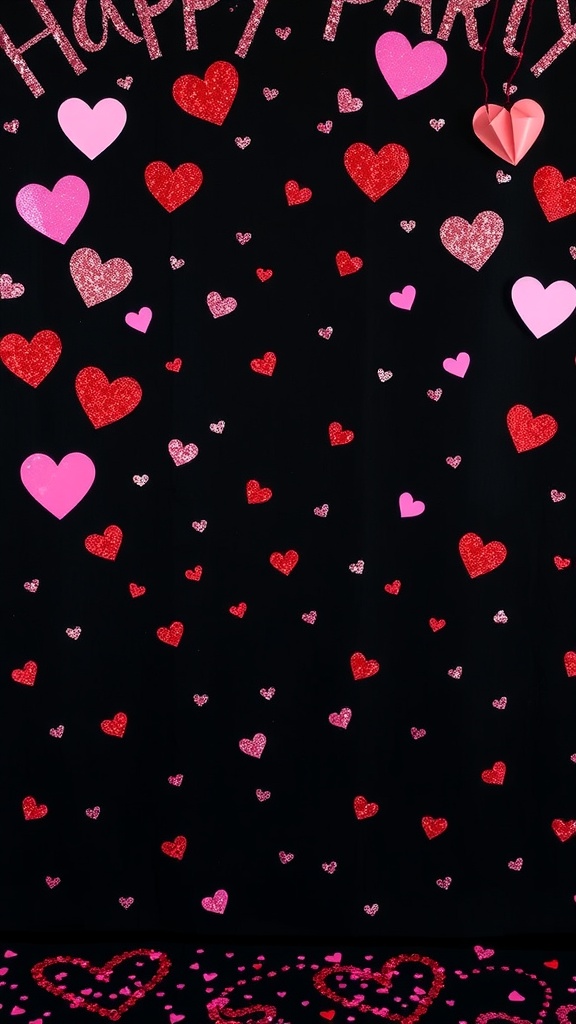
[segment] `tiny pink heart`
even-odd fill
[[[238,148],[244,150],[250,145],[251,141],[251,137],[245,136],[247,137],[236,137],[234,141]]]
[[[172,255],[170,258],[170,264],[173,270],[179,269],[185,265],[185,260],[181,258],[178,258]]]
[[[326,120],[328,121],[317,123],[317,130],[325,134],[329,134],[331,131],[334,123],[330,120]]]
[[[291,27],[278,27],[274,30],[277,37],[284,41],[290,36],[291,32]]]
[[[453,457],[447,457],[446,462],[450,467],[454,468],[458,468],[461,462],[461,456],[458,455]]]
[[[244,233],[237,232],[235,237],[240,244],[243,245],[250,241],[252,236],[250,232]]]
[[[334,329],[330,326],[318,329],[318,335],[324,339],[328,340],[332,335]]]
[[[20,124],[19,119],[15,119],[5,122],[3,125],[4,130],[8,132],[13,134],[17,132],[19,128]]]
[[[204,520],[196,521],[192,522],[192,528],[197,532],[201,533],[205,531],[208,525],[207,521],[203,519]]]
[[[202,695],[194,694],[193,697],[194,702],[197,706],[201,707],[208,702],[209,698],[208,695]]]
[[[314,624],[316,620],[317,616],[317,611],[313,610],[307,613],[303,613],[301,617],[304,622],[308,624]]]
[[[218,292],[213,291],[208,294],[206,299],[209,310],[214,318],[218,318],[232,313],[237,307],[237,300],[232,297],[223,298]]]
[[[507,704],[507,699],[504,695],[504,697],[492,701],[492,706],[497,709],[502,710],[506,708]]]
[[[287,853],[283,851],[279,851],[279,858],[282,864],[286,864],[290,862],[294,859],[294,853]]]
[[[415,740],[422,738],[426,735],[426,729],[419,729],[413,726],[410,731],[412,736]]]
[[[386,370],[379,368],[377,372],[378,377],[381,383],[385,383],[386,382],[393,377],[392,371]]]
[[[210,427],[211,432],[218,434],[222,434],[224,430],[225,426],[225,421],[219,420],[218,422],[210,423]]]
[[[127,76],[124,78],[117,78],[117,85],[122,88],[126,90],[130,89],[130,88],[133,83],[133,76]]]
[[[410,311],[413,305],[416,295],[416,290],[414,286],[410,285],[405,285],[401,292],[392,292],[389,296],[390,303],[397,308]]]
[[[507,623],[508,619],[507,615],[505,614],[504,610],[499,610],[493,617],[493,621],[498,624],[503,624]]]
[[[169,776],[168,779],[169,784],[179,787],[182,783],[184,776],[181,774],[176,774],[178,775]]]
[[[259,802],[263,802],[269,799],[271,795],[271,791],[258,789],[256,791],[256,795]]]
[[[407,233],[410,233],[416,226],[416,222],[413,220],[402,220],[400,223],[401,228]]]
[[[49,734],[56,738],[62,738],[64,731],[64,725],[59,725],[58,727],[49,729]]]
[[[496,172],[496,179],[499,184],[508,183],[511,179],[511,175],[504,172],[501,169]]]
[[[324,518],[328,515],[329,509],[329,505],[325,503],[321,506],[314,507],[314,515]]]
[[[556,503],[563,501],[566,497],[566,493],[554,489],[550,491],[552,501]]]
[[[333,874],[337,867],[337,863],[334,861],[330,862],[324,863],[322,865],[322,869],[329,874]]]
[[[432,128],[437,132],[441,130],[445,125],[445,120],[442,118],[438,119],[430,119],[429,123]]]
[[[23,588],[30,592],[34,593],[38,590],[39,584],[39,579],[34,579],[24,583]]]
[[[359,111],[363,105],[363,101],[357,97],[353,97],[349,89],[345,88],[341,88],[338,92],[337,96],[338,108],[340,113],[347,113]]]
[[[172,439],[168,445],[168,451],[176,466],[181,466],[195,459],[198,453],[198,448],[195,444],[191,443],[184,445],[182,441],[178,439]]]
[[[0,299],[14,299],[22,296],[25,292],[25,288],[23,284],[14,282],[9,274],[5,273],[0,275]]]
[[[263,90],[263,94],[266,100],[270,101],[276,98],[279,94],[278,89],[266,87]]]
[[[271,687],[267,689],[260,689],[260,695],[268,700],[272,699],[276,691],[274,687]]]
[[[145,485],[149,480],[149,476],[145,474],[143,475],[137,475],[133,476],[133,481],[137,486],[141,487]]]
[[[435,401],[439,401],[442,395],[442,391],[441,387],[436,389],[430,389],[427,391],[427,395],[431,400]]]

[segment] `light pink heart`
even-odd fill
[[[399,32],[389,30],[378,38],[375,51],[377,63],[381,73],[397,99],[408,97],[428,87],[442,75],[447,65],[447,55],[440,43],[433,41],[420,42],[413,49],[406,36]]]
[[[440,227],[440,238],[443,245],[454,257],[477,271],[481,269],[494,252],[502,239],[504,228],[504,224],[501,217],[493,211],[481,211],[471,224],[462,217],[454,216],[446,219]]]
[[[338,92],[337,96],[338,108],[340,113],[344,113],[355,112],[361,109],[363,105],[363,101],[357,97],[353,97],[349,89],[345,88],[341,88]]]
[[[468,370],[470,363],[470,357],[468,353],[464,352],[460,352],[456,358],[446,358],[443,362],[443,368],[450,374],[463,378]]]
[[[75,251],[70,260],[70,272],[75,285],[87,307],[91,307],[116,296],[128,286],[132,278],[132,268],[128,262],[121,258],[113,258],[103,263],[98,253],[90,248],[82,248]]]
[[[328,717],[329,722],[334,726],[341,728],[346,729],[352,717],[352,710],[346,707],[338,713],[331,713]]]
[[[25,288],[23,284],[12,281],[12,277],[8,274],[0,274],[0,299],[12,299],[17,298],[23,295],[25,291]]]
[[[62,244],[66,243],[82,220],[89,204],[90,194],[87,184],[78,176],[68,175],[59,179],[52,190],[42,185],[33,183],[22,187],[16,197],[16,208],[21,218],[36,231]]]
[[[228,900],[228,893],[222,889],[216,891],[213,897],[209,896],[202,899],[201,903],[203,908],[208,911],[223,914],[226,908]]]
[[[59,520],[63,519],[86,495],[94,482],[96,470],[93,461],[83,453],[73,452],[65,456],[58,465],[51,457],[41,453],[35,453],[24,460],[20,472],[22,482],[26,489],[37,502]]]
[[[401,292],[394,292],[390,294],[389,299],[390,303],[397,308],[409,311],[412,307],[416,296],[416,290],[414,286],[410,285],[406,285]]]
[[[425,508],[425,503],[419,500],[414,500],[412,496],[409,492],[403,492],[400,496],[399,500],[400,514],[402,518],[413,517],[418,516],[424,512]]]
[[[193,443],[184,445],[182,441],[178,439],[172,439],[168,445],[168,451],[176,466],[181,466],[193,460],[198,455],[198,447]]]
[[[148,307],[143,307],[137,312],[129,312],[125,317],[126,324],[136,330],[145,334],[152,320],[152,310]]]
[[[571,283],[562,280],[556,281],[545,288],[537,278],[527,276],[519,279],[513,284],[511,296],[513,304],[521,319],[535,337],[539,339],[563,323],[576,310],[576,289]]]
[[[127,111],[121,102],[113,98],[102,99],[92,108],[80,98],[70,98],[61,104],[58,110],[58,121],[63,132],[73,145],[92,160],[110,146],[122,132],[127,120]]]
[[[214,318],[217,318],[228,314],[234,311],[237,307],[237,300],[232,297],[222,298],[218,292],[212,290],[207,297],[207,304],[210,311]]]

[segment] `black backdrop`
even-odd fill
[[[541,103],[547,116],[542,135],[517,168],[506,165],[474,138],[470,119],[483,100],[479,54],[469,49],[460,17],[446,46],[448,69],[432,87],[398,102],[373,59],[377,36],[393,28],[420,42],[419,8],[405,3],[390,17],[379,2],[345,9],[335,42],[322,41],[328,4],[272,1],[245,61],[233,54],[253,5],[246,0],[199,14],[199,52],[185,53],[180,5],[155,20],[163,56],[155,61],[113,33],[102,53],[82,55],[89,70],[77,79],[51,39],[31,49],[26,58],[47,92],[36,100],[0,53],[0,121],[20,120],[18,132],[0,132],[2,271],[26,285],[23,297],[0,302],[1,334],[56,330],[64,348],[57,366],[36,390],[1,366],[3,499],[2,564],[0,927],[13,932],[169,932],[177,936],[470,936],[573,931],[576,912],[575,841],[559,842],[550,822],[575,818],[575,683],[566,676],[562,656],[575,645],[573,566],[558,572],[552,558],[574,556],[575,432],[573,319],[537,342],[514,313],[509,290],[519,276],[572,280],[573,216],[548,224],[532,191],[533,172],[547,163],[576,174],[571,114],[575,61],[571,48],[537,80],[527,69],[560,35],[553,7],[537,1],[518,93]],[[59,459],[75,450],[91,456],[97,480],[86,498],[60,522],[34,501],[19,482],[20,465],[34,451]],[[48,185],[67,174],[82,176],[92,192],[88,212],[63,246],[30,229],[15,211],[15,193],[31,181]],[[128,123],[117,141],[91,163],[58,128],[57,108],[72,95],[91,103],[112,95],[127,106]],[[221,128],[189,116],[172,100],[172,84],[183,73],[200,74],[215,60],[232,61],[241,76],[237,98]],[[96,431],[75,396],[74,377],[86,365],[138,380],[144,395],[136,411]],[[343,168],[344,150],[355,142],[403,144],[410,153],[410,171],[390,193],[372,204]],[[455,259],[440,245],[439,226],[450,215],[473,219],[480,210],[495,210],[506,223],[502,244],[479,273]],[[69,256],[83,245],[130,261],[134,279],[118,297],[87,310],[70,277]],[[154,160],[198,163],[205,177],[198,195],[170,215],[145,188],[144,168]],[[560,425],[553,442],[518,455],[506,428],[506,412],[517,403],[553,415]],[[498,571],[470,580],[458,555],[458,539],[469,531],[505,543],[509,555]],[[498,17],[487,61],[492,103],[503,102],[502,86],[514,63],[500,45],[509,8]],[[27,2],[4,0],[1,20],[17,43],[37,32],[38,19]],[[115,523],[124,533],[115,562],[88,554],[83,540]],[[196,460],[176,468],[166,448],[173,437],[199,445]],[[353,681],[349,657],[358,650],[381,665],[372,679]],[[239,302],[234,313],[214,320],[205,302],[213,289]],[[406,490],[427,503],[424,515],[401,520],[397,497]],[[441,361],[465,349],[472,359],[464,380],[445,374]],[[311,202],[289,208],[283,186],[290,178],[313,190]],[[288,577],[271,568],[269,555],[296,549],[300,562]],[[411,282],[418,292],[410,313],[392,307],[387,296]],[[363,258],[362,271],[340,278],[334,259],[340,249]],[[154,313],[146,335],[127,327],[123,316],[145,305]],[[177,649],[159,642],[155,631],[177,620],[186,628]],[[129,717],[123,739],[105,736],[99,724],[121,711]],[[244,488],[251,478],[274,491],[270,502],[248,505]],[[340,115],[335,97],[342,87],[364,100],[361,111]],[[268,740],[260,760],[241,753],[238,742],[261,732]],[[446,833],[430,842],[420,826],[423,815],[447,818]],[[249,362],[270,350],[278,357],[273,377],[253,373]],[[25,822],[21,804],[28,794],[49,808],[43,820]],[[34,687],[15,683],[10,674],[30,659],[39,665]],[[229,894],[225,914],[205,912],[200,901],[221,888]],[[485,785],[480,774],[499,760],[508,766],[504,786]],[[349,445],[330,446],[327,425],[336,421],[356,435]],[[375,817],[357,821],[352,802],[360,794],[380,805]],[[188,839],[182,861],[160,851],[176,835]],[[347,730],[329,725],[329,713],[352,709]],[[50,4],[71,35],[70,2]],[[492,5],[477,12],[483,39]],[[242,620],[228,611],[243,600],[248,608]],[[184,577],[197,564],[204,568],[200,582]],[[147,587],[143,597],[130,597],[130,582]],[[383,588],[398,578],[403,586],[396,597]],[[431,631],[431,617],[446,619],[445,629]],[[117,3],[132,26],[132,3]],[[128,74],[135,80],[128,91],[115,82]],[[181,357],[179,374],[164,366]],[[256,268],[274,270],[263,283]],[[290,25],[286,41],[273,30]],[[505,712],[491,705],[505,694]],[[300,617],[316,609],[313,626]],[[329,135],[316,127],[332,118]],[[252,138],[242,151],[234,137]],[[170,255],[186,260],[173,271]],[[347,568],[362,559],[362,575]],[[377,369],[394,373],[382,384]]]

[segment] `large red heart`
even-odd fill
[[[148,164],[145,170],[145,182],[151,194],[168,212],[172,212],[195,195],[202,184],[203,176],[201,169],[193,163],[186,163],[179,165],[173,172],[168,164],[162,161],[158,161]]]
[[[47,958],[35,964],[30,971],[35,982],[47,991],[89,1011],[94,1012],[113,1021],[118,1021],[124,1013],[138,1002],[145,994],[153,989],[166,975],[172,966],[171,962],[165,954],[146,949],[140,949],[133,951],[125,952],[117,955],[100,967],[93,967],[90,962],[77,957],[61,956]],[[82,996],[66,991],[45,977],[44,972],[47,967],[67,963],[87,969],[93,975],[108,975],[117,965],[130,958],[147,957],[159,960],[158,968],[152,978],[138,988],[122,1003],[110,1009],[104,1007],[95,1002],[90,1002]]]
[[[7,334],[0,342],[0,358],[6,367],[13,373],[28,384],[35,388],[41,383],[55,366],[61,354],[62,346],[59,336],[51,330],[43,330],[36,333],[29,343],[26,338],[18,334]]]
[[[536,197],[548,222],[553,222],[576,212],[576,176],[565,180],[559,170],[552,166],[546,166],[537,170],[534,176],[533,186]]]
[[[484,545],[480,536],[474,533],[468,533],[459,540],[459,552],[465,567],[471,578],[475,578],[494,570],[503,563],[507,555],[507,549],[503,543],[494,540]]]
[[[365,143],[357,142],[348,147],[344,156],[344,165],[349,175],[362,191],[374,202],[378,200],[400,181],[407,171],[410,160],[408,152],[402,145],[391,143],[384,146],[377,152]]]
[[[95,428],[97,429],[122,419],[137,407],[142,397],[142,389],[135,379],[128,377],[121,377],[111,382],[99,368],[90,366],[83,369],[77,374],[75,387],[78,398],[85,412]]]
[[[362,1012],[370,1012],[383,1017],[381,1008],[373,1007],[364,1001],[359,1002],[355,999],[350,999],[334,991],[326,984],[326,980],[330,975],[343,974],[350,974],[363,981],[374,981],[384,988],[389,989],[394,985],[394,974],[399,964],[410,962],[426,965],[432,972],[432,981],[428,992],[419,1000],[411,1014],[407,1015],[390,1012],[386,1014],[386,1021],[399,1021],[403,1024],[414,1024],[426,1012],[441,990],[445,981],[445,969],[432,959],[416,954],[401,954],[386,961],[379,972],[366,968],[338,965],[323,968],[313,976],[313,983],[317,990],[324,996],[349,1008],[354,1008]]]
[[[520,453],[531,450],[544,444],[554,436],[558,429],[558,423],[550,414],[544,414],[533,416],[530,409],[523,405],[516,405],[510,409],[507,415],[507,426],[516,450]]]
[[[176,80],[173,86],[173,97],[177,104],[188,114],[218,125],[222,125],[228,114],[237,92],[239,79],[238,73],[233,65],[225,61],[216,61],[208,67],[204,79],[192,74],[183,75]]]

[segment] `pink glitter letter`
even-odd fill
[[[475,9],[486,5],[491,0],[448,0],[446,10],[439,30],[437,34],[437,39],[448,40],[452,29],[455,18],[458,13],[462,14],[465,20],[466,33],[469,45],[473,49],[481,51],[483,46],[479,43],[477,25],[474,13]]]
[[[245,57],[252,42],[268,4],[269,0],[253,0],[254,7],[247,25],[235,52],[239,56],[243,58]]]
[[[372,0],[331,0],[331,4],[323,36],[324,40],[330,41],[334,41],[342,13],[343,7],[346,2],[357,4],[362,4],[370,2]]]
[[[94,42],[89,36],[86,21],[86,11],[88,0],[75,0],[72,20],[75,37],[79,45],[88,52],[96,52],[104,48],[108,39],[108,20],[112,23],[121,36],[133,44],[141,42],[144,38],[133,33],[125,23],[111,0],[100,0],[102,19],[102,36],[99,43]]]
[[[504,43],[505,51],[509,54],[516,57],[520,55],[518,50],[514,46],[519,26],[525,11],[527,4],[527,0],[515,0],[509,16],[505,32]]]
[[[183,0],[184,25],[185,29],[186,49],[189,51],[198,49],[198,39],[196,21],[196,11],[208,9],[216,4],[220,0]]]
[[[537,78],[552,64],[554,60],[570,46],[576,39],[576,24],[572,25],[569,7],[568,0],[557,0],[557,5],[558,15],[563,34],[562,38],[530,69]]]
[[[431,0],[408,0],[408,2],[415,3],[421,7],[421,31],[425,34],[432,34],[431,7]],[[389,0],[384,9],[385,12],[392,15],[402,0]]]
[[[162,56],[162,55],[152,23],[153,18],[162,13],[172,5],[173,0],[156,0],[150,7],[147,0],[134,0],[135,11],[139,19],[148,50],[151,59],[155,59]]]
[[[21,56],[21,54],[43,39],[51,35],[77,75],[81,74],[87,70],[57,21],[44,0],[30,0],[43,21],[46,27],[34,37],[19,47],[15,46],[2,25],[0,25],[0,49],[4,51],[36,98],[43,95],[45,91]]]

